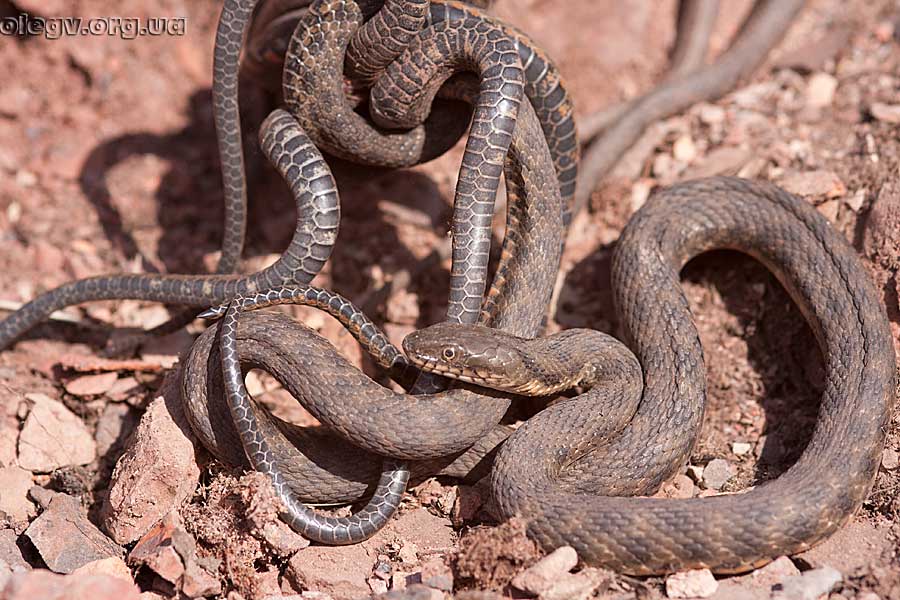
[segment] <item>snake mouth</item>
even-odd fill
[[[413,356],[408,359],[422,371],[439,375],[448,378],[480,386],[487,387],[496,388],[497,384],[492,382],[491,378],[466,369],[428,358],[424,358]]]

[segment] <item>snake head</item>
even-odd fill
[[[485,326],[441,323],[411,333],[403,339],[403,349],[410,361],[422,370],[474,384],[505,391],[516,392],[520,376],[524,374],[525,356],[517,349],[525,340]]]

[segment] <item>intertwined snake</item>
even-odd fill
[[[861,505],[876,471],[893,405],[895,360],[884,308],[851,246],[807,203],[771,185],[723,177],[680,184],[654,196],[630,221],[615,251],[612,285],[625,336],[634,354],[613,338],[575,330],[537,340],[557,271],[575,168],[570,149],[553,126],[572,118],[567,104],[546,87],[550,64],[515,33],[473,9],[451,2],[432,2],[423,29],[410,38],[399,60],[377,65],[371,107],[380,126],[412,128],[409,133],[392,133],[351,116],[329,123],[324,112],[297,112],[335,82],[314,75],[327,58],[333,76],[365,13],[348,0],[315,1],[295,33],[286,64],[285,96],[291,112],[275,111],[263,125],[262,144],[298,198],[298,228],[290,248],[270,269],[247,277],[116,276],[75,282],[37,299],[0,324],[0,348],[57,307],[93,299],[135,297],[202,306],[226,303],[212,313],[225,313],[219,355],[210,354],[215,327],[199,338],[185,366],[184,388],[193,426],[216,454],[226,457],[240,442],[252,464],[271,474],[296,527],[319,540],[343,543],[368,537],[389,518],[406,482],[407,460],[440,460],[497,437],[495,426],[509,404],[509,394],[467,386],[431,395],[404,395],[382,388],[338,358],[318,336],[280,316],[237,313],[275,303],[293,301],[319,306],[338,316],[387,366],[408,377],[410,364],[358,310],[335,294],[305,286],[328,256],[337,228],[337,198],[333,181],[311,140],[330,152],[349,157],[370,142],[347,146],[341,123],[357,123],[356,143],[371,133],[400,151],[401,163],[410,165],[428,156],[423,139],[431,99],[455,68],[480,73],[477,94],[463,77],[449,97],[473,101],[475,114],[456,197],[449,323],[415,333],[404,344],[414,364],[428,371],[514,393],[549,393],[575,386],[592,388],[586,393],[548,408],[525,423],[500,447],[490,479],[502,513],[526,519],[529,533],[547,548],[572,544],[583,561],[641,575],[701,566],[724,572],[747,570],[782,554],[803,550],[833,532]],[[742,494],[687,500],[625,497],[652,493],[685,463],[696,441],[705,401],[705,371],[698,336],[678,280],[679,269],[693,256],[714,248],[732,248],[755,256],[777,275],[812,325],[825,358],[826,385],[816,429],[801,459],[779,478]],[[303,434],[256,409],[243,390],[240,362],[272,371],[334,434],[357,445],[350,451],[333,437]],[[236,58],[253,3],[226,0],[216,67],[228,74],[216,100],[230,116]],[[482,310],[493,199],[504,164],[510,202],[503,256]],[[220,127],[231,219],[242,228],[243,168],[233,144],[239,137],[236,117]],[[373,469],[385,474],[372,502],[348,521],[311,514],[296,500],[357,499]],[[357,461],[353,468],[335,474],[317,465],[310,441],[331,444],[332,456]],[[222,420],[204,390],[222,374],[235,420]],[[471,325],[480,316],[495,329]]]

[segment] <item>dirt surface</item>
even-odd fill
[[[187,17],[185,35],[122,40],[115,37],[0,38],[0,300],[18,303],[71,279],[115,271],[202,272],[214,266],[221,234],[221,192],[210,101],[213,36],[220,3],[212,0],[21,1],[0,8],[50,16]],[[616,332],[608,286],[611,249],[621,229],[653,187],[701,175],[726,173],[772,180],[807,198],[856,246],[881,289],[899,348],[898,272],[900,265],[900,7],[892,0],[814,0],[757,75],[728,97],[653,126],[594,195],[590,212],[576,218],[569,236],[552,328],[588,327]],[[271,511],[254,505],[258,484],[205,462],[199,486],[162,534],[136,542],[143,560],[129,560],[128,568],[148,598],[185,594],[255,598],[319,591],[343,599],[423,584],[423,598],[442,597],[450,589],[491,589],[504,597],[526,597],[507,582],[539,556],[511,524],[498,531],[485,487],[430,481],[411,491],[395,524],[365,544],[347,548],[307,547],[270,523]],[[136,424],[191,335],[179,333],[145,348],[138,360],[119,362],[97,359],[109,325],[146,328],[166,320],[167,310],[148,303],[126,301],[71,308],[0,356],[0,501],[13,542],[0,536],[0,589],[7,565],[49,566],[48,552],[22,535],[36,515],[50,514],[55,504],[30,484],[78,497],[95,524],[108,492],[110,474]],[[687,470],[660,493],[682,497],[743,489],[782,473],[802,451],[815,418],[823,367],[811,332],[775,278],[753,261],[722,251],[689,263],[683,276],[707,357],[710,403],[701,439]],[[440,319],[445,307],[449,265],[443,256],[460,146],[444,157],[412,170],[375,175],[336,164],[343,218],[335,254],[315,283],[335,289],[365,308],[398,344],[407,332]],[[674,1],[498,0],[495,12],[533,36],[558,61],[581,116],[646,90],[663,74],[673,34]],[[879,475],[863,510],[834,539],[788,562],[787,572],[720,579],[715,597],[763,598],[794,569],[810,572],[829,564],[843,575],[830,598],[900,598],[900,467],[900,427],[894,418]],[[293,203],[257,149],[251,151],[250,231],[243,271],[251,272],[274,259],[291,238]],[[637,580],[584,569],[565,583],[588,591],[559,597],[654,598],[677,593],[662,579]],[[334,320],[312,310],[290,309],[361,365],[361,352]],[[253,373],[248,384],[261,400],[303,420],[272,378]],[[749,2],[727,2],[712,43],[722,50]],[[66,431],[62,453],[34,453],[48,422]],[[413,273],[408,285],[387,286],[405,271]],[[89,459],[72,461],[76,448]]]

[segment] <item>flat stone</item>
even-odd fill
[[[123,550],[88,520],[77,500],[64,494],[56,494],[45,511],[31,523],[25,533],[37,549],[47,566],[53,571],[59,573],[70,573],[91,562],[102,559],[121,556]]]
[[[681,179],[684,180],[709,177],[717,175],[734,175],[753,158],[753,154],[748,150],[733,146],[723,146],[710,151],[706,156],[700,159],[683,173]]]
[[[351,599],[369,596],[367,578],[371,573],[377,558],[364,544],[334,547],[311,546],[298,552],[290,559],[285,576],[291,583],[295,589],[312,589],[331,594],[336,600]]]
[[[128,446],[115,467],[108,496],[101,515],[102,526],[114,540],[121,544],[131,543],[141,537],[166,515],[189,498],[199,482],[200,469],[197,463],[189,427],[184,416],[180,399],[180,368],[167,375],[159,395],[148,407],[131,437]]]
[[[786,556],[782,556],[761,568],[754,571],[750,576],[755,584],[766,588],[770,588],[775,585],[779,584],[787,578],[799,575],[800,571],[791,559]]]
[[[900,123],[900,105],[893,105],[875,102],[871,105],[870,110],[873,117],[880,121],[895,124]]]
[[[79,397],[101,395],[109,391],[114,385],[119,377],[116,372],[107,372],[98,374],[80,376],[68,381],[64,385],[65,390],[71,394]]]
[[[540,600],[585,600],[591,596],[596,588],[604,581],[605,577],[598,577],[597,572],[586,570],[575,574],[571,574],[567,573],[563,575],[547,590],[539,596]]]
[[[732,453],[737,456],[743,456],[747,454],[752,450],[752,446],[750,443],[742,442],[736,442],[732,444]]]
[[[105,575],[113,577],[117,577],[133,584],[133,579],[129,568],[121,558],[117,557],[109,557],[90,562],[76,569],[72,573],[73,576],[84,575]]]
[[[812,171],[787,171],[779,181],[779,185],[789,192],[802,196],[811,197],[837,198],[846,194],[846,187],[840,178],[833,172],[822,170]]]
[[[71,412],[61,403],[42,394],[30,394],[26,396],[33,404],[18,439],[18,462],[21,467],[30,471],[42,473],[51,472],[60,468],[87,464],[93,461],[96,455],[96,446],[94,440],[81,419]]]
[[[115,447],[124,442],[127,437],[139,421],[139,414],[127,404],[119,403],[107,403],[104,407],[100,417],[97,423],[95,437],[98,455],[102,457]]]
[[[28,498],[28,492],[33,485],[32,473],[15,466],[0,468],[0,512],[4,513],[17,522],[26,521],[36,513],[34,505]]]
[[[535,595],[540,595],[553,587],[562,575],[569,573],[578,564],[578,557],[576,552],[572,547],[564,546],[555,550],[515,577],[512,581],[512,586]]]
[[[701,485],[707,489],[716,490],[720,490],[736,473],[736,468],[730,463],[723,459],[714,459],[708,463],[704,469],[702,479]]]
[[[197,563],[190,561],[185,565],[185,569],[182,578],[181,590],[183,594],[190,598],[196,598],[219,595],[222,592],[221,583],[218,578],[201,567]]]
[[[701,569],[676,573],[667,577],[665,584],[666,593],[669,598],[707,598],[712,596],[718,588],[718,583],[713,576],[709,569]]]
[[[0,600],[69,600],[77,598],[89,598],[93,600],[141,600],[141,593],[135,585],[120,578],[106,575],[92,575],[64,576],[45,570],[36,570],[26,573],[14,574],[0,593]]]

